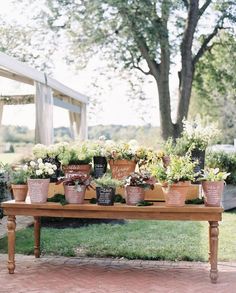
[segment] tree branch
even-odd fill
[[[216,26],[211,34],[206,37],[201,46],[196,54],[193,59],[193,66],[195,66],[199,60],[203,55],[206,51],[210,49],[210,45],[209,47],[208,45],[210,42],[217,34],[220,29],[224,29],[224,27],[219,25],[217,26]]]
[[[189,6],[189,4],[188,0],[182,0],[187,10],[188,10]]]
[[[151,74],[150,70],[148,71],[143,70],[138,64],[139,63],[138,61],[136,66],[135,61],[135,59],[131,51],[130,50],[131,59],[133,68],[137,69],[142,72],[142,73],[146,75],[150,75]]]
[[[206,0],[206,1],[199,10],[199,17],[203,16],[202,15],[210,4],[211,4],[212,0]]]

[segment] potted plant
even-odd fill
[[[32,203],[43,203],[47,201],[49,187],[50,177],[57,170],[57,166],[55,164],[47,163],[49,162],[44,163],[41,157],[35,161],[31,161],[27,164],[24,166],[24,170],[27,172],[28,176],[27,180],[28,186],[28,195],[30,196],[31,202]]]
[[[135,143],[126,143],[122,142],[118,143],[112,142],[108,142],[106,145],[106,150],[109,163],[113,179],[114,178],[120,180],[124,180],[127,176],[135,171],[137,160],[136,154],[137,146]]]
[[[226,178],[231,174],[222,171],[221,172],[219,168],[206,168],[203,172],[201,179],[202,182],[202,186],[204,194],[204,202],[206,206],[220,206],[221,200],[222,195]]]
[[[23,167],[21,167],[12,171],[10,175],[11,188],[13,193],[14,198],[16,202],[25,201],[27,195],[28,189],[27,181],[28,173]]]
[[[113,205],[114,203],[116,187],[118,187],[122,185],[122,182],[116,179],[112,178],[108,175],[105,174],[103,177],[98,178],[94,180],[94,182],[96,186],[96,192],[97,204],[100,205]]]
[[[236,207],[236,196],[235,198],[236,190],[236,153],[229,153],[222,151],[214,151],[210,149],[208,149],[206,153],[206,166],[210,168],[218,168],[222,171],[230,174],[225,180],[225,184],[223,192],[221,202],[222,207],[223,205],[224,210],[228,210],[232,209]]]
[[[164,162],[160,162],[156,165],[152,167],[152,174],[162,185],[162,189],[165,197],[165,201],[167,206],[185,206],[185,199],[192,180],[193,181],[197,175],[194,170],[196,162],[192,162],[191,158],[187,155],[182,157],[178,156],[171,156],[169,165],[166,168],[163,163]]]
[[[214,139],[219,135],[219,131],[214,124],[209,124],[205,126],[203,126],[202,121],[198,118],[197,118],[192,122],[188,121],[184,119],[183,122],[183,131],[181,136],[179,140],[181,141],[182,139],[182,144],[186,144],[185,145],[186,150],[190,153],[192,160],[199,162],[197,163],[195,168],[195,172],[200,172],[203,168],[204,170],[205,158],[205,151],[210,142]]]
[[[125,194],[126,204],[129,205],[135,205],[140,202],[144,201],[145,195],[145,189],[154,189],[154,184],[155,182],[148,172],[144,172],[138,173],[139,172],[135,172],[131,174],[125,179]]]
[[[90,185],[91,181],[91,177],[87,175],[80,173],[81,174],[72,175],[68,177],[60,178],[56,184],[59,184],[63,182],[64,189],[65,193],[65,198],[68,203],[77,204],[83,204],[84,202],[85,192],[89,187],[93,187]]]
[[[81,174],[89,175],[91,171],[91,164],[93,156],[92,150],[89,148],[89,144],[85,142],[75,145],[64,144],[58,157],[63,167],[63,171],[64,171],[66,177],[69,177],[74,175]]]
[[[98,141],[94,141],[91,146],[93,154],[93,159],[94,173],[94,177],[97,178],[101,177],[106,173],[107,169],[107,164],[105,142],[103,137],[100,137]]]
[[[56,182],[58,177],[60,177],[61,173],[61,164],[58,158],[59,154],[61,153],[61,149],[64,143],[57,143],[59,144],[55,144],[47,146],[42,144],[37,144],[33,147],[32,151],[35,158],[36,159],[42,158],[42,159],[44,163],[48,162],[49,163],[54,164],[57,166],[57,170],[50,176],[50,182]]]

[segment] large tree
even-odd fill
[[[145,75],[151,75],[154,79],[158,89],[161,129],[164,140],[170,136],[177,137],[182,130],[182,121],[188,114],[193,79],[196,65],[200,59],[214,44],[214,39],[221,30],[232,27],[235,21],[236,9],[235,1],[225,0],[178,0],[172,1],[166,0],[58,0],[48,0],[44,2],[50,10],[43,9],[40,18],[45,26],[45,20],[54,32],[59,33],[60,37],[65,38],[69,35],[72,43],[69,60],[79,65],[83,64],[82,60],[88,59],[95,54],[99,54],[108,60],[113,61],[113,65],[118,68],[137,69]],[[172,69],[176,65],[180,66],[176,78],[178,82],[178,102],[176,112],[176,120],[171,119],[171,105],[170,76]],[[28,2],[35,3],[31,0],[20,0]]]

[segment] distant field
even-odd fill
[[[0,153],[0,162],[4,164],[12,164],[17,162],[22,158],[22,154],[18,153]]]

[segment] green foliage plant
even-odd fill
[[[18,184],[22,184],[22,185],[27,183],[28,173],[28,172],[25,168],[21,167],[17,169],[12,171],[10,175],[10,178],[11,184],[18,185]]]
[[[93,156],[93,152],[88,142],[80,142],[82,143],[73,144],[73,145],[66,143],[61,143],[61,151],[59,155],[58,154],[58,158],[62,165],[74,165],[79,164],[79,165],[83,164],[87,164],[91,163]]]
[[[156,165],[152,166],[151,169],[152,174],[160,183],[165,184],[170,184],[176,183],[180,181],[194,181],[196,176],[199,175],[193,171],[196,165],[196,162],[192,162],[190,157],[188,155],[184,156],[177,156],[173,155],[171,156],[170,157],[170,162],[168,166],[166,168],[162,162],[160,162]]]
[[[132,160],[137,161],[136,152],[138,146],[136,141],[124,142],[118,142],[108,141],[106,145],[106,151],[108,160]]]
[[[96,187],[112,187],[114,188],[119,187],[123,185],[122,181],[115,179],[111,178],[109,175],[105,174],[104,176],[96,179],[95,178],[93,182],[95,183]]]
[[[204,168],[202,175],[200,179],[202,181],[209,181],[213,182],[218,181],[225,181],[226,179],[230,174],[231,173],[227,173],[222,171],[221,172],[219,168],[206,168],[205,170]]]
[[[222,151],[218,152],[212,151],[207,150],[206,155],[206,166],[210,168],[219,168],[220,170],[230,174],[225,180],[227,184],[231,184],[236,185],[236,153],[227,153]]]

